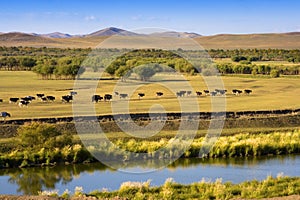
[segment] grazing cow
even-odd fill
[[[119,94],[119,93],[115,91],[114,94],[116,96],[120,95]]]
[[[36,97],[31,96],[27,96],[19,99],[21,99],[21,100],[29,102],[36,99],[34,98]]]
[[[176,96],[179,97],[183,97],[184,95],[183,91],[178,91],[180,92],[176,92]]]
[[[164,95],[163,94],[162,92],[156,92],[156,96],[160,97]]]
[[[221,95],[225,95],[227,91],[228,90],[220,89],[215,89],[215,93],[216,92]]]
[[[37,99],[33,96],[27,96],[24,98],[28,98],[32,100],[30,101],[35,100]]]
[[[242,93],[242,91],[237,89],[233,89],[232,92],[233,94],[238,95]]]
[[[4,102],[3,101],[3,99],[0,99],[0,103]]]
[[[39,98],[45,97],[44,96],[46,95],[39,93],[35,95]]]
[[[99,95],[93,95],[92,98],[92,102],[98,103],[98,101],[100,101],[104,98]]]
[[[179,97],[183,97],[185,95],[186,91],[178,91],[180,92],[176,92],[176,96]]]
[[[121,94],[123,93],[119,94],[120,99],[123,98],[128,98],[128,94]]]
[[[210,93],[211,96],[216,96],[217,94],[217,92],[215,91],[213,91],[211,92]]]
[[[104,101],[110,101],[112,99],[112,95],[110,94],[105,94],[104,97]]]
[[[139,99],[145,96],[145,94],[143,93],[138,93]]]
[[[182,97],[184,94],[183,95],[182,91],[178,91],[180,92],[176,92],[176,96],[178,97]]]
[[[11,117],[11,115],[7,112],[0,112],[0,116],[4,121],[6,118],[7,117]]]
[[[68,103],[73,100],[73,96],[67,95],[63,96],[62,97],[62,102],[64,102]]]
[[[202,91],[206,94],[204,95],[209,95],[210,93],[210,91],[208,90],[204,90]]]
[[[244,92],[246,95],[250,95],[252,92],[253,91],[249,89],[245,89]]]
[[[202,94],[202,92],[198,91],[196,91],[196,95],[199,96],[203,95]]]
[[[53,96],[46,96],[46,99],[49,101],[54,101],[55,99],[55,97]]]
[[[192,91],[186,91],[187,96],[190,96],[192,93]]]
[[[16,102],[20,99],[18,98],[10,98],[9,101],[9,103],[18,103]]]
[[[26,106],[27,107],[30,102],[29,101],[21,100],[20,99],[19,106],[20,107],[25,107]]]
[[[41,101],[43,102],[47,102],[47,98],[45,97],[41,97]]]
[[[71,96],[77,95],[77,92],[75,91],[71,91],[70,93],[70,97]]]

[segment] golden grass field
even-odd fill
[[[162,105],[167,112],[179,112],[182,108],[179,104],[180,99],[189,111],[197,111],[192,102],[197,102],[201,111],[211,111],[211,102],[212,98],[218,99],[218,102],[226,102],[226,111],[264,110],[287,109],[294,109],[300,107],[299,96],[300,98],[300,82],[298,76],[274,78],[245,76],[222,76],[221,79],[224,84],[224,88],[228,90],[227,96],[220,96],[214,97],[206,96],[196,97],[195,93],[188,97],[177,98],[171,90],[165,87],[171,85],[177,87],[178,91],[187,88],[181,87],[180,81],[176,81],[176,77],[169,76],[169,79],[162,82],[151,82],[143,83],[136,81],[129,81],[120,83],[116,80],[89,80],[83,81],[85,85],[96,85],[96,93],[102,96],[106,93],[112,94],[116,85],[121,87],[115,91],[126,93],[126,88],[130,88],[133,86],[137,88],[129,99],[121,99],[117,96],[113,96],[113,102],[100,102],[96,104],[92,104],[98,115],[104,114],[108,114],[112,112],[111,105],[113,104],[118,112],[124,112],[124,108],[129,102],[129,112],[133,113],[140,112],[148,112],[153,105]],[[0,71],[0,99],[4,99],[0,106],[0,112],[5,111],[11,113],[11,119],[29,118],[50,117],[72,116],[72,103],[62,103],[61,98],[62,95],[67,95],[74,88],[74,80],[41,80],[33,72],[23,71],[16,72]],[[9,104],[9,97],[23,97],[29,95],[35,96],[37,93],[45,93],[45,95],[52,95],[56,97],[56,101],[44,103],[39,100],[34,101],[27,107],[20,107],[16,104]],[[199,74],[198,76],[185,76],[194,91],[202,91],[208,88]],[[252,89],[254,94],[236,96],[230,93],[233,88],[240,89]],[[76,104],[83,107],[79,114],[86,115],[92,114],[85,110],[85,104]],[[145,92],[145,97],[139,100],[137,94],[139,92]],[[160,97],[156,97],[157,90],[163,92],[164,96]],[[77,88],[76,90],[79,94],[85,90],[90,88]],[[87,103],[91,104],[91,96],[87,96]],[[161,111],[159,107],[151,111],[156,112]],[[161,75],[157,75],[152,79],[156,80]],[[210,80],[215,77],[209,77]]]

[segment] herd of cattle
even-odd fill
[[[9,98],[9,103],[19,104],[17,105],[20,107],[26,107],[34,100],[38,99],[43,102],[52,102],[56,100],[57,99],[53,96],[47,95],[40,93],[35,95],[37,96],[36,97],[32,96],[27,96],[19,98],[15,97],[13,97]],[[226,95],[227,91],[228,90],[220,89],[216,89],[213,91],[206,90],[200,91],[196,91],[196,95],[197,97],[204,96],[222,96]],[[113,95],[109,94],[106,94],[103,96],[96,94],[94,94],[91,99],[92,103],[97,103],[100,101],[110,101],[113,99]],[[73,97],[78,94],[76,93],[78,92],[72,91],[67,95],[61,96],[61,101],[64,103],[68,103],[73,101]],[[243,93],[246,95],[250,95],[253,91],[249,89],[245,89],[244,91],[237,89],[233,89],[231,94],[237,95],[237,96],[242,94]],[[176,91],[176,96],[179,97],[191,96],[193,91],[189,91],[181,90],[177,92]],[[114,92],[114,96],[117,97],[117,95],[120,99],[124,99],[129,98],[129,95],[125,93]],[[0,117],[5,119],[6,117],[10,117],[11,115],[9,113],[5,112],[0,112]],[[162,92],[156,92],[156,97],[161,97],[165,94]],[[138,98],[140,99],[144,97],[145,97],[145,93],[138,93]],[[3,99],[0,99],[0,103],[3,102]]]

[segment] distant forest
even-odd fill
[[[90,67],[93,71],[97,71],[101,68],[105,68],[106,72],[112,76],[119,77],[123,77],[128,71],[132,70],[136,67],[151,63],[153,64],[135,71],[144,80],[150,77],[157,72],[165,71],[171,68],[181,72],[190,74],[201,73],[205,75],[210,75],[209,67],[207,62],[201,62],[193,65],[180,55],[185,54],[192,58],[197,56],[200,52],[192,51],[184,51],[180,49],[176,51],[170,51],[149,49],[135,50],[103,49],[86,49],[76,48],[72,49],[50,48],[43,47],[39,48],[29,47],[0,47],[0,70],[18,71],[23,70],[36,72],[42,79],[73,79],[84,72],[85,67]],[[300,74],[300,50],[268,49],[238,49],[232,50],[212,49],[206,51],[212,59],[221,59],[228,58],[232,61],[224,62],[216,62],[215,65],[221,74],[266,74],[287,75],[296,75]],[[275,62],[272,64],[255,64],[255,61],[287,61],[291,63],[299,63],[299,65],[282,65]]]

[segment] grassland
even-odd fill
[[[68,94],[74,87],[74,81],[70,80],[41,80],[32,72],[14,72],[0,71],[0,99],[5,100],[0,105],[0,111],[5,111],[12,114],[12,119],[50,117],[72,116],[72,103],[62,103],[60,99],[62,95]],[[299,99],[300,85],[299,76],[284,77],[273,79],[266,76],[254,77],[250,75],[246,76],[221,76],[225,88],[229,91],[226,97],[226,111],[259,110],[292,109],[300,107]],[[161,104],[167,112],[175,112],[180,110],[179,102],[174,93],[163,85],[172,85],[178,88],[178,91],[186,88],[180,86],[180,82],[176,82],[176,77],[171,77],[163,82],[150,82],[139,84],[141,82],[131,81],[120,83],[116,80],[86,80],[84,85],[96,85],[96,93],[102,95],[106,93],[112,93],[117,85],[122,85],[120,92],[126,92],[126,88],[136,87],[137,88],[129,99],[120,99],[114,96],[113,101],[116,106],[121,106],[118,111],[122,112],[122,105],[129,103],[129,111],[133,113],[138,112],[148,112],[151,107],[155,104]],[[37,93],[44,93],[47,95],[52,95],[57,98],[55,102],[42,102],[38,100],[34,101],[27,107],[20,107],[15,104],[9,104],[9,97],[23,97],[29,95],[34,95]],[[195,101],[199,103],[200,111],[211,111],[211,97],[207,96],[196,97],[195,93],[192,96],[183,98],[185,105],[191,110],[196,110],[188,105]],[[195,91],[202,91],[208,87],[200,76],[187,76],[186,78]],[[98,115],[112,113],[111,107],[112,102],[101,102],[95,105],[95,110]],[[232,95],[230,91],[235,88],[240,89],[252,89],[254,94],[237,96]],[[146,96],[139,101],[137,92],[144,92]],[[164,96],[159,98],[155,96],[157,91],[164,92]],[[78,92],[84,91],[84,88],[74,88]],[[220,100],[224,100],[222,96],[214,97]],[[83,111],[82,115],[90,114]],[[210,86],[214,87],[213,82]],[[207,79],[213,79],[212,76]],[[90,96],[88,100],[90,103]]]

